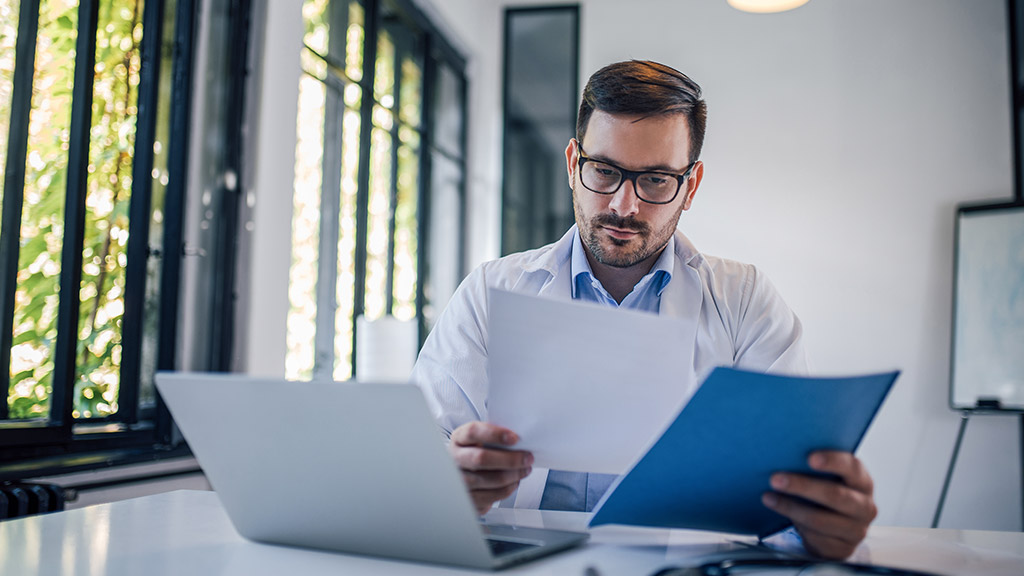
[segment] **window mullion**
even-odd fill
[[[399,137],[401,98],[402,58],[409,39],[397,34],[392,34],[395,47],[393,62],[394,77],[393,82],[392,121],[390,133],[391,142],[390,151],[390,190],[388,232],[388,246],[386,276],[385,315],[391,316],[393,312],[396,239],[396,216],[399,198],[398,167],[399,156],[398,151],[401,144]]]
[[[361,86],[363,91],[360,103],[360,119],[359,158],[357,174],[355,258],[354,267],[354,301],[352,319],[352,375],[356,373],[357,352],[356,348],[357,334],[356,319],[364,313],[365,302],[368,216],[371,136],[372,132],[372,113],[374,104],[373,93],[379,24],[378,0],[366,0],[365,7],[364,43]]]
[[[337,292],[339,251],[344,120],[344,89],[347,83],[328,72],[325,91],[324,141],[321,168],[321,189],[320,228],[316,293],[316,308],[313,379],[333,379],[334,367],[336,359],[334,346],[336,314],[338,305]],[[335,0],[327,6],[331,33],[328,38],[328,56],[332,61],[344,63],[347,42],[348,14],[348,3]]]
[[[424,310],[426,300],[424,287],[429,283],[430,275],[429,261],[431,222],[430,190],[432,179],[432,168],[434,117],[434,101],[437,69],[433,52],[433,36],[428,34],[423,40],[423,84],[421,90],[421,130],[417,211],[418,224],[417,231],[417,282],[415,300],[415,307],[420,345],[424,342],[428,332]]]
[[[333,82],[329,82],[326,88],[324,135],[322,163],[320,224],[318,271],[316,288],[317,310],[313,379],[332,379],[334,367],[334,342],[338,264],[338,243],[340,232],[342,141],[344,105],[341,92],[335,88]]]
[[[73,398],[79,325],[80,293],[82,270],[90,139],[99,2],[95,0],[82,0],[79,5],[78,24],[70,134],[64,226],[64,243],[61,262],[60,289],[54,362],[53,392],[51,397],[50,416],[52,422],[70,431],[72,420]]]
[[[195,0],[178,0],[176,10],[174,54],[171,93],[170,126],[168,147],[168,184],[165,190],[163,254],[161,279],[157,370],[174,370],[176,361],[179,294],[182,264],[185,199],[188,175],[191,110],[193,87],[192,73],[193,69],[196,14]],[[156,418],[157,437],[164,441],[170,434],[170,413],[158,399]]]
[[[149,249],[149,234],[152,199],[152,173],[154,162],[153,143],[155,139],[159,90],[159,79],[165,0],[147,0],[144,5],[143,22],[143,36],[141,40],[141,66],[132,172],[132,190],[129,211],[129,233],[127,249],[127,263],[121,336],[122,356],[118,395],[118,419],[127,423],[137,422],[145,295]]]
[[[467,273],[466,266],[467,249],[466,244],[466,232],[468,225],[468,212],[467,208],[468,200],[468,128],[469,124],[468,85],[464,73],[459,76],[460,83],[461,121],[461,128],[459,137],[460,143],[459,169],[461,178],[459,186],[459,205],[461,206],[457,240],[458,252],[458,262],[457,267],[459,279],[465,277]]]
[[[219,221],[216,227],[213,253],[212,312],[209,325],[210,341],[207,364],[214,371],[231,371],[234,342],[237,260],[237,250],[240,204],[244,187],[242,179],[245,115],[245,101],[251,19],[251,0],[229,0],[226,7],[231,37],[226,62],[226,75],[223,80],[229,85],[222,92],[221,109],[225,111],[224,127],[225,133],[220,182],[217,188],[215,201],[219,206]]]
[[[39,0],[22,0],[20,7],[19,26],[17,39],[7,154],[3,187],[2,220],[0,227],[0,272],[3,276],[0,288],[0,385],[4,389],[0,404],[0,420],[5,420],[9,417],[8,399],[10,387],[10,367],[13,333],[15,297],[20,249],[20,229],[23,205],[25,169],[28,142],[35,54],[39,17]]]

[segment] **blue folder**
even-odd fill
[[[810,453],[821,448],[854,452],[899,372],[844,378],[790,377],[719,368],[714,370],[665,431],[629,471],[613,484],[594,512],[590,525],[617,524],[708,530],[765,537],[791,525],[788,519],[766,508],[761,501],[762,494],[770,489],[769,479],[774,472],[785,471],[822,475],[810,469],[806,461]]]

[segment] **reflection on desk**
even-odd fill
[[[198,574],[250,576],[288,574],[316,575],[359,574],[403,575],[410,574],[466,574],[472,572],[459,569],[259,544],[247,541],[236,533],[214,492],[180,491],[52,514],[0,522],[0,574],[93,575],[125,576]],[[703,532],[607,526],[593,529],[589,543],[583,547],[501,572],[505,574],[569,575],[596,574],[603,576],[652,574],[664,566],[697,564],[701,556],[746,548],[727,535]],[[1018,576],[1024,573],[1024,533],[874,527],[851,560],[925,570],[947,575]],[[494,509],[485,517],[488,522],[567,530],[585,531],[589,515],[584,513],[503,509]]]

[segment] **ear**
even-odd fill
[[[703,176],[704,166],[702,161],[697,161],[694,165],[689,178],[687,179],[684,199],[683,204],[683,210],[689,210],[695,197]]]
[[[577,142],[575,138],[570,138],[569,142],[565,151],[567,174],[569,182],[569,189],[573,187],[575,169],[578,164]]]

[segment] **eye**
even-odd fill
[[[656,174],[650,173],[652,174],[645,174],[642,176],[642,180],[654,186],[658,186],[659,187],[668,185],[670,183],[670,179],[668,177]]]

